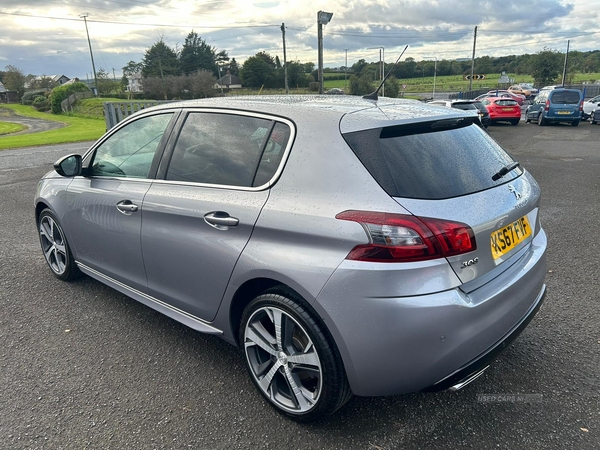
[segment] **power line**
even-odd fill
[[[230,29],[253,28],[265,28],[278,27],[281,25],[273,24],[249,25],[243,25],[231,24],[220,26],[208,26],[197,24],[192,25],[186,24],[179,24],[175,25],[167,24],[142,23],[134,22],[124,22],[95,20],[88,20],[89,23],[96,23],[118,25],[148,26],[155,27],[179,28],[190,27],[192,28],[197,27],[204,29]],[[32,15],[19,13],[14,13],[0,12],[1,15],[5,15],[36,18],[67,21],[76,21],[80,22],[80,19],[59,17]]]

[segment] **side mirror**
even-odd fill
[[[81,175],[82,171],[82,156],[77,154],[72,154],[64,157],[60,159],[54,164],[54,168],[56,172],[60,175],[64,177],[72,177],[76,176]]]

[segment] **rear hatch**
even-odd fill
[[[563,117],[567,118],[577,116],[579,115],[579,108],[581,101],[581,93],[576,90],[556,90],[550,94],[550,102],[548,114],[549,116],[558,117]]]
[[[533,178],[484,131],[472,122],[443,120],[347,133],[344,137],[356,155],[382,188],[404,208],[416,216],[463,223],[472,229],[477,249],[446,258],[461,281],[474,289],[508,268],[526,251],[539,227],[538,208],[540,196],[539,187]]]

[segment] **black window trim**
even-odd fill
[[[279,178],[284,168],[296,136],[296,124],[290,119],[275,115],[268,114],[250,111],[225,108],[206,107],[191,107],[189,108],[184,108],[175,125],[175,131],[171,135],[167,143],[160,162],[154,183],[176,185],[204,187],[221,189],[251,191],[261,191],[269,188],[274,185]],[[290,136],[277,170],[267,182],[259,186],[246,186],[226,185],[183,181],[167,180],[166,176],[169,164],[174,152],[175,146],[187,117],[193,113],[214,113],[234,115],[238,115],[267,120],[272,122],[267,138],[277,122],[286,124],[290,129]],[[265,146],[267,141],[269,139],[265,139]]]

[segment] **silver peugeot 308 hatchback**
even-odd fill
[[[457,389],[474,380],[535,315],[544,298],[546,236],[539,222],[540,189],[534,178],[480,127],[476,113],[396,99],[367,100],[346,96],[224,98],[166,104],[134,114],[110,130],[83,155],[66,155],[39,183],[35,200],[36,221],[44,256],[52,272],[61,280],[71,280],[83,273],[199,331],[216,335],[241,348],[250,376],[260,393],[280,412],[304,422],[335,412],[353,396],[394,395],[429,389]]]

